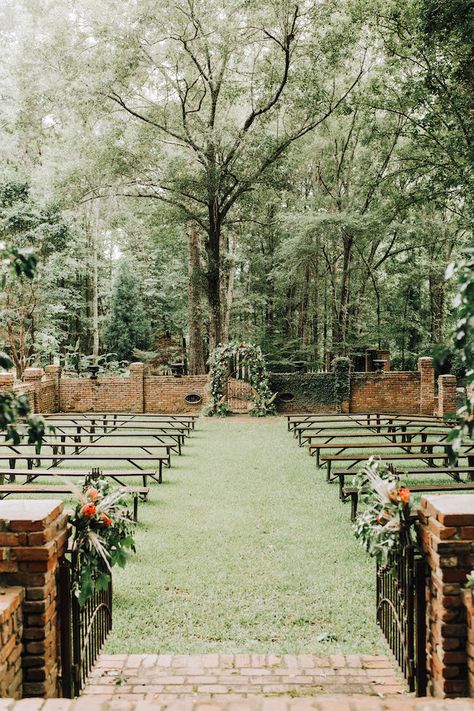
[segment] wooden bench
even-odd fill
[[[340,423],[336,424],[332,423],[315,423],[309,427],[305,425],[297,426],[293,431],[293,436],[298,438],[300,444],[310,436],[318,434],[324,434],[328,431],[338,433],[342,433],[345,431],[362,431],[366,430],[377,434],[387,432],[409,431],[407,430],[413,428],[423,431],[427,429],[449,431],[452,427],[450,423],[434,422],[425,422],[419,421],[415,422],[393,421],[387,421],[377,425],[373,424],[371,425],[360,423],[350,423],[344,424]]]
[[[376,454],[376,458],[382,461],[391,461],[395,462],[412,461],[426,461],[435,468],[434,461],[442,461],[445,467],[449,468],[448,456],[447,453],[431,454],[417,454],[412,452],[408,454],[394,453],[385,453],[381,452]],[[327,472],[326,481],[332,480],[331,473],[331,466],[333,462],[353,462],[349,465],[349,469],[361,462],[366,462],[369,458],[367,454],[362,454],[358,455],[321,455],[321,460],[327,463]],[[459,459],[467,459],[469,466],[474,466],[474,453],[471,448],[470,452],[459,452]]]
[[[41,442],[55,444],[67,443],[68,439],[78,443],[86,442],[95,443],[104,440],[112,442],[111,447],[115,438],[132,439],[128,446],[133,447],[137,446],[135,443],[136,439],[143,440],[154,440],[169,448],[174,453],[181,455],[184,442],[184,435],[177,440],[166,435],[150,433],[128,433],[112,432],[89,434],[64,433],[60,432],[58,433],[47,433],[43,437]],[[7,436],[7,432],[0,432],[0,437],[6,440]]]
[[[287,415],[288,431],[299,425],[315,423],[336,423],[353,422],[375,426],[385,421],[404,420],[412,422],[420,421],[431,422],[438,421],[442,422],[442,418],[434,416],[428,416],[413,414],[377,413],[346,413],[348,414],[312,415]]]
[[[125,437],[129,436],[129,431],[141,433],[166,435],[176,441],[180,438],[189,437],[189,430],[183,427],[167,426],[160,427],[156,426],[129,425],[121,428],[111,426],[105,427],[101,425],[92,425],[91,423],[71,424],[56,423],[50,425],[54,432],[66,434],[71,431],[75,431],[79,435],[83,434],[87,435],[108,434],[120,430],[120,434]]]
[[[57,413],[40,413],[40,415],[46,419],[54,418],[61,419],[75,418],[90,419],[100,419],[108,421],[113,420],[121,421],[126,420],[139,420],[145,422],[176,422],[190,425],[194,430],[196,420],[201,416],[199,414],[159,413],[155,414],[151,413],[106,413],[102,412],[90,413],[71,412],[67,413],[61,412]]]
[[[45,418],[45,421],[55,427],[69,423],[73,425],[77,425],[103,428],[107,430],[125,429],[132,426],[144,428],[161,428],[165,427],[183,430],[189,434],[193,428],[194,422],[188,421],[184,422],[175,420],[145,420],[129,418],[123,419],[103,418],[64,417],[51,417]]]
[[[474,490],[474,482],[467,482],[465,483],[439,484],[416,484],[409,487],[412,493],[422,492],[424,493],[462,491],[470,491]],[[351,497],[351,522],[356,520],[359,494],[367,493],[364,490],[360,491],[355,487],[346,488],[347,495]]]
[[[390,442],[338,442],[311,444],[307,447],[311,456],[316,455],[316,463],[319,468],[321,460],[321,451],[329,449],[337,449],[336,457],[347,450],[352,450],[369,449],[373,455],[377,455],[381,449],[400,449],[406,452],[410,452],[415,448],[420,447],[420,454],[426,453],[428,455],[432,454],[435,447],[446,447],[446,442],[441,440],[433,441],[426,441],[420,440],[400,443]],[[474,444],[470,447],[467,445],[469,449],[474,448]],[[320,466],[324,466],[324,461]]]
[[[58,478],[78,478],[87,481],[92,480],[98,477],[109,478],[121,485],[125,486],[122,478],[141,477],[143,482],[143,486],[147,486],[149,477],[156,480],[156,472],[153,470],[112,470],[92,469],[92,471],[85,470],[55,469],[41,469],[37,468],[33,469],[0,468],[0,483],[4,483],[5,476],[9,478],[9,483],[14,483],[17,477],[22,476],[26,476],[26,483],[30,483],[41,477]]]
[[[161,444],[128,443],[118,442],[111,443],[83,442],[78,441],[70,442],[51,442],[43,438],[41,445],[41,451],[44,448],[51,448],[53,455],[60,454],[66,454],[67,449],[73,450],[73,454],[77,455],[86,450],[92,449],[97,452],[103,450],[131,449],[136,450],[140,450],[148,454],[153,455],[157,450],[167,456],[169,467],[171,462],[170,455],[170,446]],[[0,442],[0,451],[5,448],[9,449],[17,454],[32,454],[32,452],[24,450],[25,446],[32,450],[32,446],[25,443],[16,445],[10,442]]]
[[[20,485],[12,484],[0,484],[0,500],[5,498],[10,495],[45,494],[68,494],[73,495],[71,489],[65,485],[38,485],[24,484]],[[125,494],[130,494],[133,498],[133,519],[136,523],[138,519],[138,503],[140,497],[144,501],[149,493],[149,488],[144,486],[139,487],[133,486],[124,486],[123,490]]]
[[[43,455],[21,453],[23,454],[0,454],[0,460],[9,461],[9,468],[14,470],[17,461],[25,460],[27,464],[27,468],[33,470],[34,463],[48,461],[52,462],[50,467],[48,467],[48,471],[52,468],[65,461],[83,462],[88,464],[92,461],[105,462],[110,462],[127,461],[141,471],[144,469],[136,462],[147,462],[149,463],[153,461],[158,463],[158,478],[154,475],[148,474],[159,483],[162,483],[162,476],[163,462],[168,462],[168,457],[163,455],[126,455],[114,454],[110,455],[101,454],[75,455],[58,455],[50,454]]]
[[[389,427],[386,431],[380,432],[330,432],[310,434],[304,435],[304,442],[301,442],[300,447],[307,441],[311,444],[313,440],[324,440],[323,443],[328,444],[333,440],[361,438],[367,439],[382,438],[386,439],[396,444],[398,436],[401,443],[412,441],[413,437],[420,437],[424,441],[430,436],[434,436],[438,438],[446,438],[449,433],[448,431],[417,429],[409,432],[406,428],[393,430]]]
[[[416,467],[404,469],[396,469],[393,474],[399,478],[434,474],[435,476],[444,475],[448,476],[458,483],[462,483],[460,478],[460,474],[468,474],[470,481],[473,481],[474,471],[474,467],[470,466],[458,466],[454,467]],[[344,502],[347,498],[345,494],[346,489],[345,480],[350,477],[352,480],[357,473],[352,470],[336,470],[333,478],[337,477],[339,484],[339,499]]]

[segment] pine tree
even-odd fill
[[[122,260],[113,288],[110,315],[104,335],[104,342],[108,351],[117,355],[118,360],[132,360],[134,348],[146,350],[151,347],[151,324],[145,310],[136,272],[128,261]]]

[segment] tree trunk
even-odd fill
[[[201,374],[206,372],[205,365],[203,332],[202,306],[201,304],[201,276],[202,272],[200,250],[200,239],[198,231],[193,223],[188,225],[188,326],[189,334],[188,371],[190,375],[194,375]]]
[[[432,264],[429,274],[429,285],[430,301],[431,321],[430,334],[431,342],[437,344],[443,343],[444,339],[445,311],[445,286],[444,269]]]
[[[210,226],[206,242],[207,266],[207,293],[209,308],[209,351],[212,352],[222,340],[222,318],[221,295],[221,267],[220,238],[221,229],[212,214],[210,221]],[[211,216],[212,211],[211,208],[209,211]]]
[[[92,352],[94,363],[97,365],[99,353],[99,323],[98,300],[98,245],[99,223],[99,216],[100,204],[97,199],[95,206],[95,218],[91,232],[92,240],[92,291],[91,295],[92,301]]]
[[[237,238],[235,234],[231,233],[222,243],[221,248],[221,254],[225,255],[224,265],[221,269],[221,288],[222,318],[222,341],[225,343],[229,342],[230,334],[230,313],[233,302],[235,270],[235,258],[237,243]]]

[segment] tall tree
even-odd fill
[[[149,350],[151,343],[150,323],[143,306],[143,301],[136,275],[132,265],[125,260],[121,260],[113,289],[109,319],[104,335],[104,341],[109,351],[115,354],[119,360],[132,360],[134,349]]]

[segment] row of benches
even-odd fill
[[[351,518],[355,519],[359,498],[359,489],[345,483],[354,477],[356,465],[366,461],[371,454],[383,461],[390,463],[399,477],[425,475],[439,475],[451,477],[454,481],[446,484],[422,483],[410,485],[412,492],[474,490],[474,443],[466,445],[460,450],[458,467],[450,467],[446,448],[447,440],[452,424],[430,416],[373,413],[332,415],[309,415],[306,413],[287,415],[288,430],[292,431],[301,446],[306,445],[310,454],[315,455],[318,468],[326,467],[326,481],[339,480],[339,496],[342,501],[351,500]],[[339,462],[348,465],[346,469],[333,469]],[[396,464],[409,464],[408,468],[395,469]],[[324,454],[325,450],[336,449],[336,454]],[[467,474],[468,481],[461,481],[461,474]],[[413,466],[414,461],[419,462],[421,466]],[[443,450],[435,453],[435,447]]]
[[[6,439],[5,432],[0,438],[0,461],[8,461],[9,467],[0,467],[0,499],[10,495],[35,494],[67,494],[71,491],[67,484],[68,479],[82,479],[91,480],[99,475],[111,479],[120,484],[133,499],[133,518],[137,520],[138,502],[147,498],[149,491],[149,479],[161,484],[163,479],[163,465],[171,466],[171,452],[181,454],[185,440],[195,428],[196,415],[156,415],[148,416],[122,413],[90,413],[58,414],[54,413],[43,415],[48,425],[39,450],[27,444],[14,444]],[[128,462],[135,468],[121,469],[105,468],[67,469],[59,468],[65,461],[90,465],[94,463],[109,464],[119,462]],[[39,478],[45,476],[62,478],[62,484],[32,484]],[[143,486],[131,486],[124,481],[138,475],[142,477]],[[24,460],[27,468],[21,469],[15,465]],[[17,481],[22,477],[26,477],[24,482]],[[47,468],[40,468],[42,464],[47,464]]]

